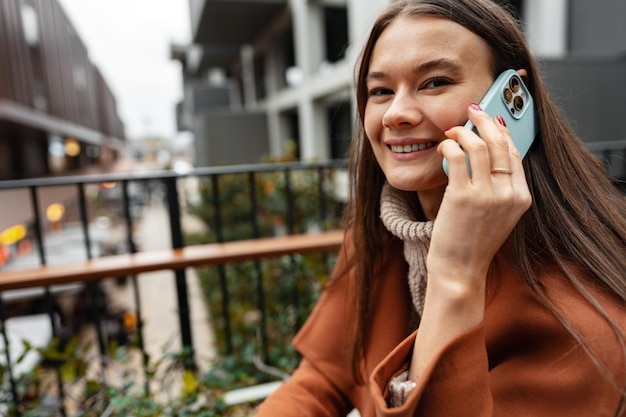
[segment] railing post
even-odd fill
[[[95,330],[97,335],[98,347],[100,352],[101,372],[101,377],[104,385],[106,386],[106,374],[107,360],[106,362],[107,348],[102,326],[102,320],[101,313],[106,311],[107,306],[98,281],[90,281],[87,285],[89,292],[93,302],[89,304]],[[82,229],[85,241],[86,255],[87,259],[92,260],[91,241],[89,231],[89,223],[87,211],[84,184],[77,184],[79,197],[78,203]]]
[[[175,273],[181,335],[181,340],[182,346],[189,360],[184,362],[186,367],[195,367],[195,363],[190,320],[190,313],[185,269],[177,269]],[[184,241],[181,222],[181,213],[177,185],[177,176],[170,176],[164,178],[168,208],[172,246],[173,249],[184,248]]]
[[[318,179],[317,188],[318,186],[319,206],[319,215],[320,229],[324,231],[328,229],[327,218],[328,217],[327,210],[327,196],[325,190],[325,169],[321,166],[317,171]],[[327,275],[331,269],[329,265],[329,260],[328,253],[324,252],[322,255],[322,259]]]
[[[37,244],[39,259],[41,265],[46,265],[46,258],[42,231],[42,227],[40,215],[40,211],[39,200],[37,194],[37,187],[31,185],[30,190],[30,194],[34,220],[33,223],[33,227]]]
[[[229,292],[225,266],[222,264],[217,266],[220,282],[220,288],[222,300],[222,316],[224,320],[224,329],[226,344],[226,352],[228,355],[232,355],[234,350],[233,346],[231,326],[229,307]],[[223,241],[221,218],[221,205],[219,191],[219,179],[218,175],[212,175],[211,177],[212,190],[213,194],[212,194],[215,218],[215,227],[216,239],[218,243],[224,242]]]
[[[34,230],[38,248],[40,263],[43,266],[47,264],[40,214],[41,213],[37,191],[37,187],[33,186],[30,189],[30,193],[34,222]],[[45,286],[45,297],[47,310],[51,325],[52,333],[54,337],[58,337],[57,320],[55,319],[54,302],[49,286]],[[57,386],[59,391],[60,411],[63,417],[67,415],[65,408],[65,391],[61,373],[59,366],[55,366],[57,381]]]
[[[291,181],[292,175],[292,170],[288,168],[284,170],[285,191],[286,207],[286,218],[287,234],[291,235],[295,233],[295,213],[294,194]],[[297,281],[294,277],[293,281],[292,300],[293,305],[297,308],[301,302]],[[294,334],[297,332],[301,325],[300,318],[296,315],[293,328]],[[291,254],[289,257],[292,271],[296,269],[296,258]]]
[[[290,235],[295,233],[295,212],[293,197],[293,193],[291,181],[291,173],[292,173],[290,169],[285,169],[284,172],[285,189],[286,209],[286,221],[287,233]]]
[[[261,354],[263,361],[267,362],[269,358],[269,344],[267,330],[267,313],[265,303],[265,294],[263,282],[263,274],[260,260],[255,260],[256,280],[256,286],[257,306],[260,312],[260,326],[261,348]],[[260,230],[257,218],[258,202],[257,204],[256,184],[254,172],[250,172],[248,176],[248,181],[250,201],[250,212],[254,238],[260,238]]]
[[[319,212],[320,230],[327,230],[327,201],[325,189],[325,168],[321,167],[317,169],[317,176],[318,182],[317,182],[319,201]]]
[[[15,408],[14,412],[16,417],[20,417],[21,415],[19,404],[19,400],[17,392],[16,383],[13,373],[12,360],[10,353],[10,341],[6,332],[5,325],[4,309],[1,291],[0,293],[0,333],[4,341],[5,345],[5,351],[4,353],[6,361],[6,373],[8,373],[9,382],[11,395],[13,399],[13,404]]]
[[[142,357],[142,364],[145,377],[144,388],[145,394],[149,393],[150,376],[147,370],[149,360],[148,355],[145,349],[143,334],[143,323],[141,303],[138,282],[136,274],[133,274],[130,278],[132,283],[135,308],[135,313],[137,321],[137,330],[138,344]],[[127,234],[127,242],[129,253],[136,253],[137,251],[136,245],[134,241],[132,232],[133,228],[133,224],[130,209],[130,199],[128,187],[129,181],[125,179],[122,183],[122,187],[123,209]]]

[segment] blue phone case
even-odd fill
[[[536,108],[533,99],[518,73],[510,68],[500,74],[496,79],[479,104],[482,109],[493,118],[499,114],[503,117],[506,123],[513,141],[522,158],[524,157],[532,144],[538,131],[538,124],[536,118]],[[464,126],[478,134],[477,130],[469,120]],[[443,170],[448,176],[448,162],[444,157],[443,162]],[[467,166],[471,177],[471,171],[468,158],[466,153]]]

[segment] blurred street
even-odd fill
[[[144,322],[143,332],[145,349],[153,360],[162,356],[164,350],[179,350],[181,346],[175,280],[173,271],[159,271],[138,275],[138,281],[142,318]],[[190,306],[190,318],[196,359],[201,369],[206,368],[215,356],[215,348],[211,322],[202,292],[194,269],[188,268],[187,272],[188,298]],[[171,241],[169,231],[169,223],[166,209],[160,205],[146,205],[140,217],[136,234],[137,242],[142,251],[146,251],[171,248]],[[122,286],[109,282],[106,288],[112,303],[133,309],[135,304],[131,281]],[[187,232],[198,226],[193,220],[183,217],[183,229]]]

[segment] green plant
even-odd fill
[[[45,406],[45,398],[55,391],[53,383],[41,384],[45,374],[49,374],[58,368],[64,385],[65,399],[64,407],[74,416],[87,417],[180,417],[189,416],[212,417],[229,417],[244,416],[253,410],[254,404],[236,408],[226,406],[222,399],[224,393],[234,385],[241,382],[241,370],[234,372],[239,365],[229,360],[218,362],[209,372],[202,374],[185,366],[189,361],[189,352],[184,350],[179,352],[167,351],[143,372],[133,359],[136,348],[125,346],[111,346],[111,355],[106,358],[106,378],[102,379],[100,373],[89,369],[100,357],[94,356],[91,344],[80,344],[77,338],[62,348],[57,338],[47,349],[37,349],[45,360],[31,372],[20,376],[15,380],[20,403],[17,408],[12,405],[13,398],[8,385],[0,385],[0,398],[4,404],[10,404],[2,415],[11,416],[21,415],[25,417],[44,417],[60,416],[60,404]],[[27,352],[34,348],[27,346]],[[0,365],[0,371],[6,369]]]
[[[217,267],[199,268],[198,274],[213,321],[219,353],[226,363],[236,363],[237,369],[249,369],[247,376],[255,379],[249,383],[266,382],[270,377],[251,368],[254,357],[261,357],[263,361],[287,373],[292,372],[300,359],[289,343],[310,312],[325,284],[335,254],[307,254],[268,259],[258,262],[244,262]],[[287,233],[301,233],[317,229],[331,229],[340,227],[342,204],[332,193],[332,179],[334,171],[295,170],[287,172],[281,171],[255,174],[253,181],[245,174],[226,175],[200,182],[198,200],[187,205],[189,213],[204,221],[208,233],[187,235],[187,244],[235,240]],[[215,207],[215,202],[219,203],[219,212]],[[253,195],[257,205],[251,201]]]

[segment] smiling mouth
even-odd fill
[[[389,145],[389,148],[395,153],[407,153],[416,152],[428,149],[437,146],[438,142],[428,142],[424,143],[405,145]]]

